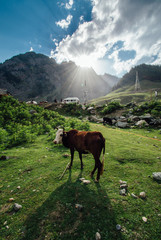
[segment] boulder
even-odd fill
[[[129,126],[130,125],[126,122],[123,122],[118,120],[116,124],[117,127],[121,128],[125,128]]]
[[[149,124],[144,120],[140,120],[134,125],[141,127],[148,126]]]
[[[153,174],[152,175],[155,180],[161,181],[161,172],[153,172]]]

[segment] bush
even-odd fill
[[[114,102],[110,102],[106,107],[105,105],[102,111],[101,110],[101,115],[104,115],[109,114],[113,112],[122,108],[124,107],[118,102],[116,101],[112,101]]]
[[[89,130],[89,125],[75,119],[66,120],[65,118],[56,112],[45,109],[36,105],[28,105],[24,103],[19,103],[19,101],[10,96],[3,96],[0,100],[0,142],[2,150],[3,148],[15,146],[24,143],[29,142],[33,142],[37,135],[44,134],[47,132],[52,136],[56,130],[52,130],[59,126],[67,127],[67,129],[76,128],[79,130]],[[70,105],[67,109],[72,109]],[[79,110],[76,114],[79,115]]]
[[[143,104],[134,108],[133,113],[134,114],[143,114],[141,115],[148,113],[152,115],[153,116],[157,117],[161,117],[161,102],[159,101],[152,101],[150,102],[146,102]]]

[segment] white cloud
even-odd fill
[[[73,5],[74,1],[73,3],[73,0],[69,0],[69,3],[66,3],[65,7],[67,8],[65,9],[71,9]]]
[[[160,11],[161,13],[161,1],[156,0],[150,1],[144,0],[140,1],[126,0],[122,1],[116,0],[91,0],[93,4],[92,15],[92,22],[84,22],[80,23],[78,29],[70,36],[68,36],[59,43],[53,55],[59,62],[66,59],[74,61],[79,58],[79,56],[86,54],[96,60],[102,58],[106,55],[110,59],[113,66],[118,73],[129,70],[132,66],[142,63],[146,58],[146,63],[157,64],[161,64],[161,30],[160,26],[161,18]],[[119,59],[119,51],[123,50],[126,51],[133,50],[137,53],[133,59],[123,60]],[[72,18],[70,16],[69,19],[63,20],[57,23],[57,25],[63,28],[67,28],[70,23]],[[110,49],[118,40],[124,42],[124,45],[120,48],[113,49],[111,54]]]
[[[56,22],[56,25],[61,27],[63,29],[67,29],[71,22],[73,17],[72,15],[68,15],[65,21],[65,19],[59,20],[61,21]]]

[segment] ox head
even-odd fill
[[[64,129],[58,129],[56,133],[56,136],[54,140],[53,139],[54,144],[61,144],[62,142],[63,135],[64,131]]]

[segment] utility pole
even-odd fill
[[[136,77],[135,86],[135,90],[136,92],[140,90],[141,90],[139,79],[138,75],[138,71],[136,71]]]
[[[84,88],[84,105],[88,104],[87,103],[88,93],[86,84],[86,80],[85,79]]]

